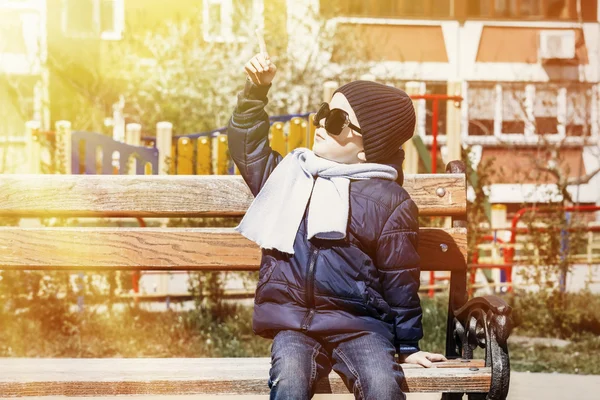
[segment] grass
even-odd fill
[[[229,357],[265,357],[270,355],[271,341],[254,335],[252,331],[252,307],[225,305],[216,316],[205,310],[156,312],[149,312],[130,307],[118,312],[106,313],[68,313],[63,303],[51,301],[16,314],[0,313],[0,357]],[[586,302],[595,306],[597,295],[579,294],[568,302],[578,310],[561,311],[562,321],[553,320],[552,314],[557,311],[549,307],[540,311],[540,300],[521,293],[516,298],[508,299],[513,305],[518,304],[520,308],[515,310],[515,319],[519,325],[513,330],[513,335],[536,336],[549,332],[570,340],[571,344],[563,348],[538,345],[509,344],[512,370],[519,371],[600,374],[600,338],[596,332],[598,307],[589,312],[580,310]],[[443,295],[434,299],[422,298],[424,338],[420,343],[422,350],[444,353],[447,300]],[[477,357],[483,357],[482,349],[478,352]],[[576,333],[571,326],[577,326]]]
[[[561,348],[539,345],[528,346],[520,345],[509,345],[509,351],[512,370],[517,371],[540,372],[555,372],[575,374],[591,374],[600,375],[600,338],[594,335],[587,335],[574,340],[568,347]]]
[[[130,308],[120,312],[106,313],[95,313],[91,312],[70,314],[59,323],[57,319],[37,318],[35,313],[25,313],[10,317],[5,315],[0,320],[0,357],[162,357],[222,357],[265,356],[270,350],[270,342],[253,334],[251,328],[252,310],[242,307],[231,307],[225,317],[215,319],[207,312],[190,311],[186,312],[151,312]]]

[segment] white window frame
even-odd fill
[[[125,25],[125,19],[124,0],[113,0],[114,4],[113,11],[113,19],[114,23],[113,30],[109,31],[105,31],[101,32],[101,40],[120,40],[123,38],[123,34]]]
[[[67,37],[74,38],[98,38],[104,40],[122,40],[125,22],[124,0],[112,0],[114,5],[113,10],[113,17],[114,25],[112,30],[100,31],[101,17],[101,4],[102,0],[87,0],[93,3],[94,9],[93,22],[95,26],[93,30],[89,34],[81,33],[73,33],[69,32],[68,22],[69,20],[67,4],[69,0],[62,0],[61,21],[61,26],[63,34]]]
[[[46,31],[45,26],[46,22],[45,3],[39,0],[20,1],[0,0],[0,13],[3,9],[20,11],[19,18],[21,19],[23,40],[25,41],[26,51],[23,53],[15,53],[6,51],[0,48],[0,73],[5,73],[17,75],[36,75],[40,74],[46,55],[46,50],[45,46],[46,40]]]
[[[205,0],[202,2],[203,10],[203,21],[202,23],[203,37],[206,42],[226,43],[243,42],[247,42],[250,35],[246,36],[236,36],[233,32],[233,15],[234,13],[232,0]],[[221,4],[221,20],[220,33],[216,35],[210,34],[209,16],[210,6],[216,4]],[[264,0],[252,0],[253,15],[252,16],[252,23],[255,28],[264,29]]]
[[[494,119],[494,136],[501,140],[514,142],[515,140],[517,142],[529,139],[535,136],[535,128],[533,111],[535,96],[535,86],[531,84],[525,84],[524,87],[525,96],[524,105],[523,105],[526,116],[524,123],[524,133],[503,132],[502,129],[504,110],[504,102],[503,96],[504,92],[502,84],[498,83],[495,85],[496,95],[495,99],[496,99]]]
[[[469,136],[469,106],[469,82],[463,80],[462,87],[461,118],[461,138],[464,143],[471,143],[471,141],[475,140],[476,144],[488,144],[498,141],[494,134],[498,128],[496,126],[497,121],[496,114],[498,111],[496,106],[494,110],[494,125],[492,135],[477,135]],[[496,85],[493,85],[496,91],[496,98],[498,95]],[[492,86],[490,82],[490,86]]]
[[[542,135],[535,133],[534,112],[534,106],[536,91],[535,85],[531,83],[525,85],[525,102],[524,106],[526,115],[524,134],[517,133],[502,132],[503,112],[503,88],[502,83],[495,83],[494,126],[493,136],[468,136],[469,112],[468,94],[468,81],[465,86],[463,103],[465,110],[463,116],[462,137],[465,143],[471,145],[503,145],[507,143],[522,145],[537,145],[540,141]],[[557,142],[562,141],[566,144],[583,145],[597,141],[600,133],[598,106],[599,85],[590,83],[592,91],[590,106],[591,131],[590,136],[578,137],[566,136],[567,120],[567,88],[563,86],[559,87],[557,91],[557,133],[544,135],[544,139],[549,142]],[[541,82],[537,84],[545,84]]]

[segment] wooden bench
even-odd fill
[[[509,361],[506,341],[511,327],[510,308],[503,300],[490,296],[467,300],[467,269],[466,190],[464,167],[461,162],[452,162],[444,175],[406,175],[405,186],[419,207],[421,216],[449,216],[453,218],[453,228],[421,228],[419,249],[422,270],[451,271],[446,353],[451,360],[428,369],[412,365],[401,365],[405,372],[404,391],[409,392],[444,392],[444,399],[456,399],[469,392],[472,398],[505,399],[507,394],[509,379]],[[48,227],[40,228],[0,227],[0,268],[14,270],[153,270],[251,271],[258,269],[261,254],[257,246],[229,228]],[[0,175],[0,216],[35,217],[191,217],[242,216],[253,197],[240,176]],[[8,358],[0,359],[0,396],[109,396],[143,394],[269,394],[267,383],[270,358],[231,359],[36,359]],[[341,380],[333,371],[329,378],[319,382],[318,393],[350,393]],[[471,360],[476,346],[485,348],[485,359]]]

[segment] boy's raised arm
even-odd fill
[[[255,197],[268,178],[270,174],[282,158],[280,154],[272,150],[270,146],[268,136],[270,125],[268,116],[264,109],[268,102],[267,95],[273,78],[276,72],[276,68],[266,53],[259,53],[250,60],[245,66],[245,70],[248,76],[243,90],[238,93],[236,107],[229,121],[227,132],[230,153],[233,160]]]

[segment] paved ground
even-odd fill
[[[511,375],[511,388],[509,393],[508,400],[569,400],[573,399],[582,400],[598,400],[600,395],[600,375],[590,376],[558,374],[526,373],[516,372]],[[267,400],[269,396],[133,396],[126,399],[164,400],[166,399],[193,400]],[[440,394],[408,394],[408,400],[440,400]],[[354,396],[348,395],[316,395],[314,400],[352,400]],[[65,399],[65,397],[54,397],[28,397],[33,400]],[[68,400],[89,400],[89,397],[69,397]],[[111,399],[123,399],[123,397],[111,397]]]

